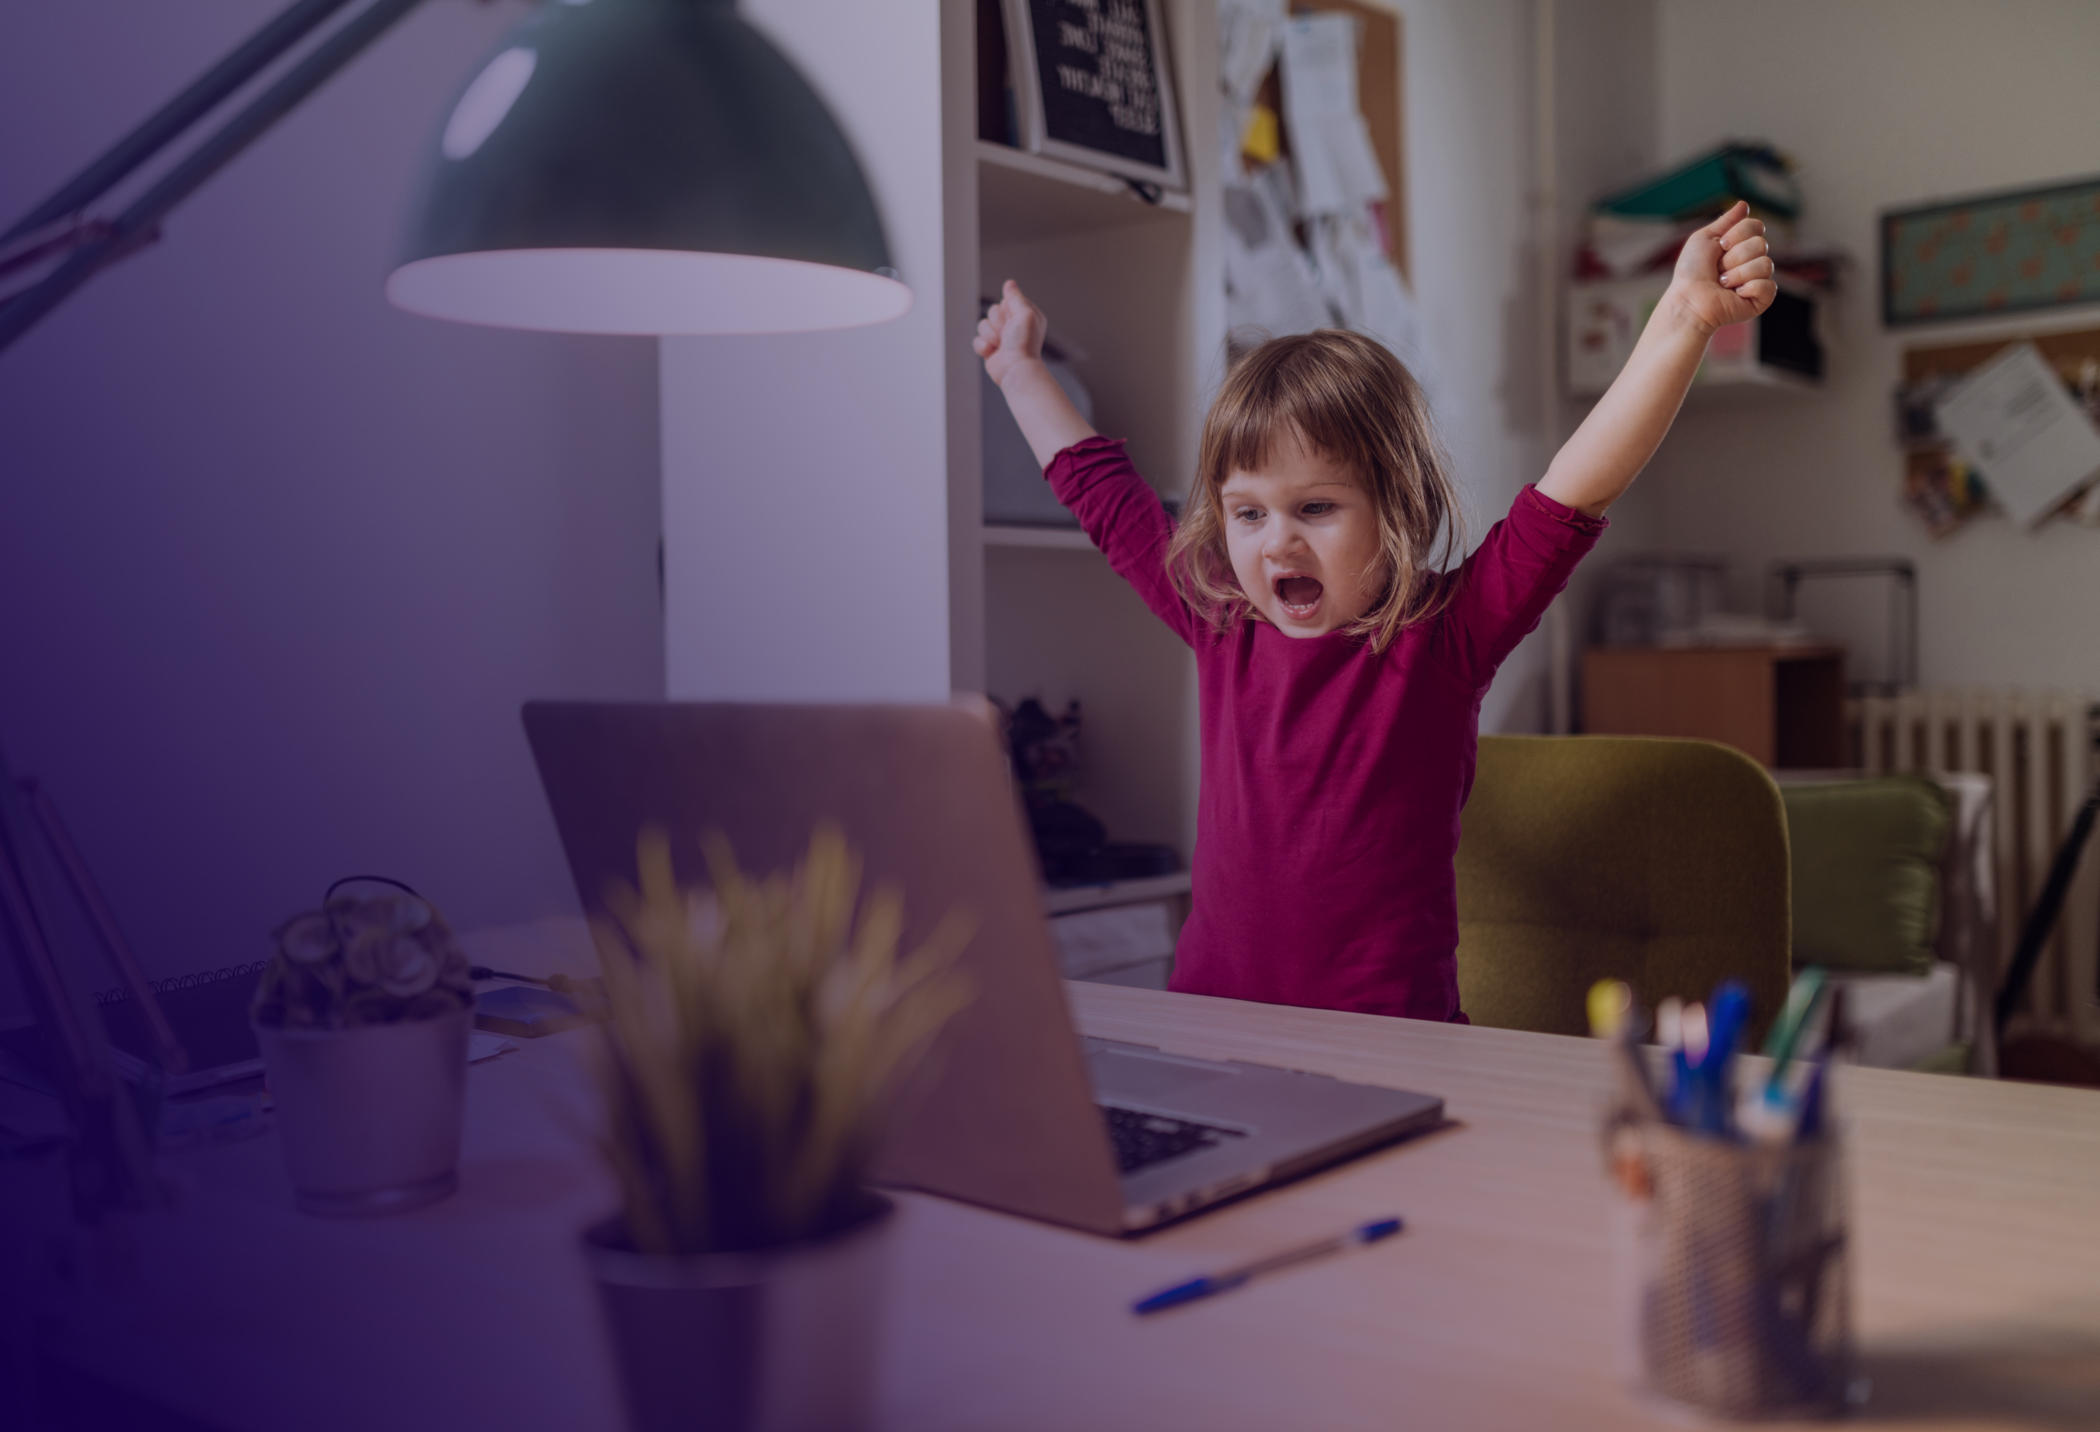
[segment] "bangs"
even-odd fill
[[[1413,382],[1390,355],[1391,373],[1351,372],[1334,362],[1329,352],[1280,340],[1250,354],[1230,377],[1213,413],[1213,445],[1204,456],[1204,478],[1214,492],[1233,471],[1256,472],[1266,469],[1281,452],[1297,445],[1343,463],[1365,482],[1380,464],[1380,445],[1366,417],[1412,399]]]

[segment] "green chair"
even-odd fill
[[[1778,789],[1761,765],[1732,748],[1706,741],[1650,737],[1481,737],[1475,785],[1465,808],[1456,864],[1460,940],[1456,959],[1462,1006],[1477,1025],[1576,1035],[1587,1033],[1585,993],[1601,977],[1625,979],[1649,1008],[1666,996],[1703,1000],[1726,977],[1744,980],[1754,999],[1752,1037],[1758,1039],[1783,1001],[1790,977],[1790,869],[1786,816]]]

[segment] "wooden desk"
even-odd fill
[[[1583,729],[1589,734],[1697,737],[1733,745],[1768,767],[1831,769],[1850,765],[1843,728],[1844,649],[1836,646],[1787,647],[1589,648],[1583,656]]]
[[[896,1429],[1374,1429],[1662,1427],[1617,1385],[1596,1122],[1607,1078],[1602,1048],[1582,1040],[1265,1006],[1102,986],[1067,986],[1084,1030],[1194,1054],[1257,1060],[1442,1093],[1456,1126],[1130,1243],[1090,1237],[921,1196],[903,1199],[883,1397],[883,1426]],[[177,1159],[185,1205],[88,1252],[87,1272],[63,1308],[58,1345],[66,1358],[225,1429],[616,1428],[614,1387],[573,1234],[611,1204],[610,1190],[584,1148],[573,1036],[559,1036],[473,1069],[461,1194],[444,1204],[381,1223],[326,1222],[293,1212],[271,1138]],[[2100,1093],[1863,1070],[1844,1079],[1855,1175],[1856,1323],[1876,1392],[1865,1419],[1889,1427],[2050,1429],[2100,1426]],[[1395,1211],[1407,1217],[1405,1235],[1155,1319],[1133,1320],[1127,1303],[1169,1280]]]

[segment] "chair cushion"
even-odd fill
[[[1790,833],[1793,899],[1793,955],[1796,966],[1823,965],[1834,969],[1924,975],[1932,969],[1939,898],[1939,870],[1950,824],[1947,794],[1939,784],[1925,777],[1897,776],[1872,779],[1781,786]]]
[[[1786,830],[1778,793],[1765,770],[1739,752],[1712,742],[1663,738],[1482,736],[1476,782],[1465,810],[1456,862],[1460,932],[1457,960],[1462,1006],[1476,1024],[1558,1033],[1586,1033],[1585,994],[1595,979],[1625,978],[1649,1006],[1666,996],[1705,1000],[1722,978],[1747,981],[1754,1001],[1753,1042],[1781,1006],[1789,977]]]

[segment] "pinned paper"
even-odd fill
[[[1287,164],[1272,165],[1246,182],[1226,185],[1223,193],[1228,327],[1256,326],[1272,337],[1313,331],[1334,322],[1311,263],[1291,233]]]
[[[1980,471],[1988,489],[2020,526],[2034,526],[2100,474],[2100,432],[2032,342],[2009,347],[1942,397],[1936,409],[1940,428],[1953,442],[1958,452]]]
[[[1286,0],[1221,0],[1219,11],[1221,50],[1221,84],[1226,94],[1242,106],[1251,103],[1274,60],[1278,36],[1286,17]]]
[[[1308,215],[1357,212],[1367,204],[1387,198],[1389,192],[1366,124],[1359,110],[1357,78],[1358,21],[1345,13],[1295,16],[1284,26],[1281,75],[1286,118],[1299,174],[1301,211]]]
[[[1311,222],[1313,249],[1322,294],[1346,328],[1379,340],[1428,388],[1427,358],[1412,296],[1385,253],[1381,238],[1366,213],[1323,216]]]

